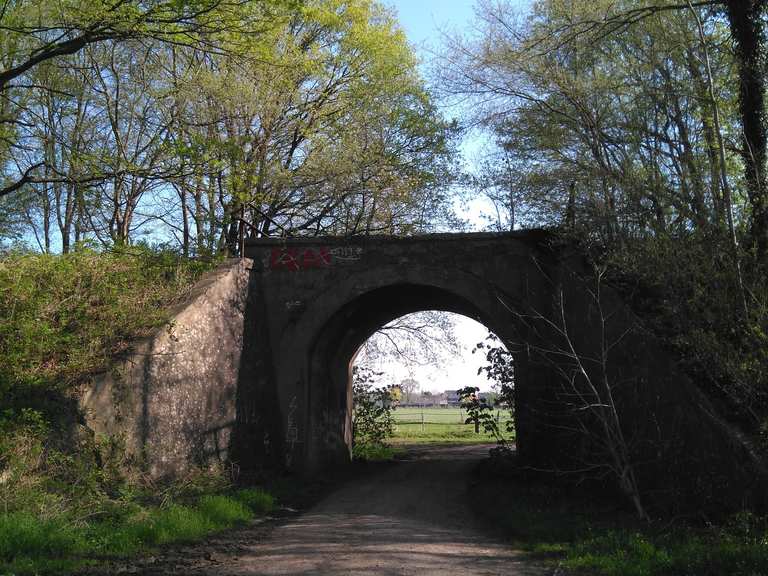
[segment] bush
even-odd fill
[[[728,409],[728,417],[741,423],[745,430],[757,436],[768,428],[768,278],[761,267],[745,268],[743,294],[735,272],[732,249],[725,238],[692,235],[682,238],[655,237],[635,240],[610,254],[611,283],[620,289],[652,330],[675,352],[680,362],[702,389],[720,400]],[[744,252],[741,257],[746,263],[750,258]]]
[[[362,457],[378,447],[384,447],[387,439],[392,437],[394,433],[394,418],[392,414],[392,393],[388,388],[374,387],[375,378],[380,375],[367,368],[362,368],[355,366],[353,372],[353,402],[354,406],[352,419],[353,437],[353,454]]]

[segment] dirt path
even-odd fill
[[[447,448],[411,449],[406,460],[347,484],[305,512],[281,523],[257,541],[246,542],[242,534],[237,534],[237,545],[228,549],[223,538],[219,540],[222,546],[213,546],[214,552],[203,554],[208,562],[184,563],[184,573],[210,576],[259,575],[299,575],[340,576],[344,575],[399,576],[403,575],[426,576],[478,575],[537,576],[549,573],[522,560],[520,553],[493,539],[474,525],[472,512],[463,503],[472,469],[487,453],[488,446],[460,446]],[[172,572],[167,565],[157,571]]]

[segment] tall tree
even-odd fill
[[[599,2],[580,4],[552,0],[538,3],[531,18],[522,20],[504,3],[481,3],[478,15],[484,33],[473,39],[455,38],[441,69],[443,84],[450,93],[478,97],[473,120],[486,125],[495,133],[504,163],[488,176],[496,190],[517,190],[516,207],[527,212],[538,224],[560,224],[570,221],[607,243],[642,234],[677,234],[692,230],[711,231],[725,226],[723,203],[723,170],[733,164],[733,142],[726,142],[724,159],[718,153],[718,140],[729,136],[737,121],[730,72],[734,56],[722,47],[728,32],[724,22],[711,13],[703,13],[705,35],[701,38],[691,11],[675,10],[649,14],[616,34],[606,34],[602,23],[612,21],[613,15],[632,13],[631,3]],[[708,88],[717,94],[718,102],[711,101]],[[713,121],[713,113],[720,112],[718,128]]]
[[[727,0],[726,9],[738,58],[739,94],[739,104],[742,128],[742,146],[740,152],[745,169],[746,188],[749,198],[751,211],[750,232],[759,260],[763,260],[768,254],[768,191],[766,187],[766,153],[768,124],[766,120],[765,103],[766,79],[766,40],[765,25],[767,0]]]
[[[417,74],[415,61],[391,15],[375,2],[360,0],[352,2],[311,2],[301,16],[274,30],[267,41],[254,48],[259,57],[244,62],[212,58],[191,71],[201,89],[186,94],[173,105],[191,111],[190,121],[178,131],[187,139],[182,145],[209,159],[199,168],[213,171],[222,218],[218,242],[234,250],[240,218],[248,220],[250,234],[353,234],[377,232],[401,233],[428,228],[447,205],[446,191],[450,176],[452,126],[443,122]],[[210,211],[209,198],[198,193],[206,177],[201,172],[179,184],[183,204],[194,205],[193,214]]]
[[[15,192],[29,182],[44,182],[45,161],[13,166],[16,170],[6,170],[9,150],[15,146],[19,131],[27,126],[19,117],[31,92],[41,88],[30,76],[37,67],[78,53],[87,47],[108,41],[119,42],[140,39],[149,39],[162,44],[193,46],[197,49],[217,53],[241,54],[266,30],[300,5],[300,0],[155,0],[139,2],[134,0],[75,0],[71,2],[46,2],[42,0],[7,0],[0,8],[0,132],[0,166],[6,173],[6,181],[0,184],[0,196]]]
[[[373,0],[314,0],[300,4],[275,0],[259,12],[265,23],[258,35],[244,34],[241,24],[209,38],[209,42],[170,42],[164,37],[108,38],[88,45],[74,54],[42,61],[22,76],[33,88],[9,88],[15,95],[3,169],[11,188],[26,200],[7,204],[23,208],[28,232],[38,237],[41,250],[68,249],[79,240],[94,238],[106,245],[135,242],[144,231],[154,240],[176,238],[185,254],[198,255],[226,250],[237,252],[241,228],[247,235],[405,233],[428,230],[450,218],[449,185],[452,175],[455,127],[442,119],[417,70],[415,59],[391,13]],[[257,7],[243,2],[244,22]]]

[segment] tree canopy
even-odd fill
[[[447,194],[452,172],[455,127],[444,121],[418,72],[416,59],[391,13],[373,0],[333,0],[249,2],[207,1],[120,3],[71,2],[49,8],[42,2],[10,3],[0,17],[0,25],[8,31],[0,85],[3,126],[0,166],[5,177],[0,192],[0,226],[6,238],[33,236],[39,249],[67,251],[86,239],[105,245],[133,243],[145,234],[178,243],[186,255],[237,250],[237,230],[246,221],[249,235],[395,233],[426,230],[449,215]]]
[[[484,192],[498,207],[497,229],[541,225],[556,229],[587,248],[596,264],[608,266],[610,281],[621,289],[648,325],[668,343],[704,389],[728,406],[729,418],[739,422],[757,438],[768,420],[768,382],[765,378],[768,291],[765,281],[768,230],[766,216],[765,22],[768,3],[761,1],[588,1],[540,0],[526,16],[515,12],[512,2],[479,1],[474,34],[453,34],[435,69],[444,96],[470,101],[467,121],[491,134],[493,143],[484,162],[468,178],[473,189]]]

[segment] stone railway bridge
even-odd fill
[[[96,431],[123,436],[127,446],[154,476],[173,475],[194,464],[233,463],[244,472],[279,466],[314,475],[350,461],[351,364],[358,349],[379,327],[404,314],[425,310],[446,310],[474,318],[496,333],[514,353],[518,457],[535,468],[561,471],[587,468],[604,459],[600,430],[583,405],[602,401],[609,382],[643,490],[667,496],[667,500],[683,506],[686,498],[699,502],[761,490],[762,481],[748,462],[748,448],[710,400],[683,374],[611,288],[600,286],[583,257],[571,247],[554,244],[552,236],[538,230],[501,234],[443,234],[408,237],[261,239],[246,243],[244,259],[231,261],[201,281],[185,303],[174,310],[171,324],[143,342],[85,389],[81,402],[89,426]]]

